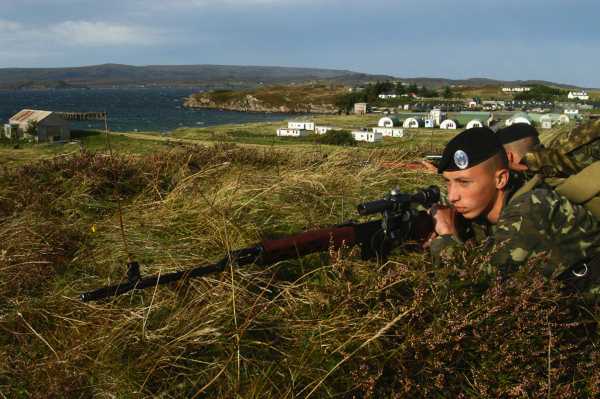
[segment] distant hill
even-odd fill
[[[250,88],[262,85],[320,82],[324,81],[347,85],[361,85],[369,82],[391,80],[398,80],[434,88],[451,85],[473,87],[496,85],[524,85],[541,84],[563,88],[577,88],[573,85],[534,80],[505,81],[483,78],[475,78],[459,80],[426,77],[402,78],[385,75],[369,74],[345,70],[310,68],[266,66],[198,65],[162,65],[136,66],[116,64],[103,64],[93,66],[54,68],[0,68],[0,89],[53,88],[86,87],[168,86],[202,87],[209,89],[235,89]]]
[[[279,84],[302,83],[314,81],[332,81],[337,83],[354,85],[372,81],[394,79],[386,75],[372,75],[344,70],[309,68],[259,66],[235,66],[225,65],[135,66],[115,64],[104,64],[94,66],[59,68],[0,68],[0,88],[8,89],[33,88],[90,87],[137,86],[144,85],[167,86],[187,86],[217,88],[230,88],[251,87],[262,84]]]
[[[542,85],[551,86],[565,89],[574,88],[580,88],[579,86],[575,85],[539,80],[518,80],[512,81],[498,80],[486,78],[452,79],[423,77],[417,77],[415,78],[406,78],[398,79],[404,82],[416,84],[420,86],[426,86],[430,88],[437,88],[447,86],[484,87],[482,86],[519,86]]]

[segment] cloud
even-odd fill
[[[83,21],[65,21],[51,27],[48,29],[52,34],[59,39],[66,40],[68,44],[87,46],[113,46],[136,45],[151,45],[161,41],[158,33],[143,27],[132,25],[125,25],[99,21],[95,22],[81,20]]]
[[[91,48],[105,50],[108,55],[130,50],[133,47],[147,47],[163,44],[167,41],[169,36],[161,30],[149,29],[139,25],[125,24],[101,21],[73,20],[44,25],[28,24],[4,19],[0,19],[0,59],[3,66],[44,65],[50,60],[64,60],[66,54],[76,54]]]
[[[3,33],[8,33],[12,32],[17,31],[21,28],[21,24],[18,23],[13,21],[0,19],[0,32]]]
[[[90,47],[105,46],[119,47],[137,45],[151,45],[163,42],[163,36],[160,31],[148,29],[142,26],[121,24],[108,22],[79,20],[75,21],[65,21],[46,26],[26,25],[13,21],[0,19],[0,44],[5,52],[11,49],[21,49],[41,47],[45,48],[50,44],[61,47],[66,46]]]

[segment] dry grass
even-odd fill
[[[502,282],[479,271],[486,259],[475,254],[435,270],[424,255],[395,253],[384,265],[359,260],[352,249],[283,262],[267,268],[251,266],[87,305],[75,299],[79,292],[124,279],[127,255],[120,235],[116,196],[122,200],[127,244],[132,257],[142,263],[143,273],[163,273],[214,260],[229,250],[247,246],[260,240],[356,218],[355,204],[378,197],[393,185],[407,190],[437,182],[438,177],[414,171],[380,168],[380,162],[414,158],[420,151],[397,148],[340,150],[327,153],[273,149],[251,149],[230,145],[184,147],[144,156],[118,155],[113,160],[101,153],[85,152],[3,170],[0,182],[0,393],[9,398],[217,397],[272,398],[337,397],[593,397],[599,394],[600,375],[597,328],[600,307],[583,299],[563,294],[557,284],[544,282],[533,263],[515,277]]]

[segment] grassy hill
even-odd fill
[[[335,104],[337,96],[348,91],[347,86],[332,84],[310,84],[308,85],[290,85],[264,86],[249,90],[219,90],[203,93],[198,93],[191,96],[184,104],[189,107],[201,107],[234,110],[265,112],[298,112],[337,113],[337,108]]]
[[[386,80],[392,77],[383,75],[372,75],[344,70],[309,68],[259,66],[211,65],[163,65],[137,66],[114,64],[104,64],[91,66],[60,68],[0,68],[0,89],[38,87],[105,87],[147,85],[213,87],[247,87],[261,84],[275,84],[329,80],[342,84],[359,84],[367,81]]]
[[[0,169],[0,390],[8,398],[155,397],[265,398],[348,397],[367,398],[462,397],[598,397],[600,382],[600,340],[597,333],[600,305],[562,292],[556,282],[544,282],[535,261],[507,280],[485,275],[481,270],[489,255],[473,251],[467,256],[436,268],[425,254],[396,250],[385,264],[361,260],[351,248],[262,267],[253,265],[95,303],[82,303],[76,298],[80,292],[125,279],[127,257],[141,262],[143,274],[164,273],[214,261],[229,251],[270,238],[359,218],[354,207],[362,201],[379,198],[393,186],[406,191],[441,182],[438,176],[407,168],[387,168],[390,161],[415,160],[430,148],[406,147],[400,142],[382,147],[341,148],[324,146],[245,146],[216,141],[208,146],[132,140],[121,134],[111,139],[115,158],[108,157],[102,136],[89,135],[82,138],[83,147],[29,146],[16,150],[2,141],[2,152],[14,157]],[[117,198],[121,198],[125,240],[121,234]]]

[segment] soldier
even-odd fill
[[[506,152],[509,163],[509,169],[516,171],[526,171],[528,167],[521,163],[523,157],[535,147],[540,145],[539,135],[536,129],[532,126],[526,123],[515,123],[498,131],[497,133],[498,137]]]
[[[543,184],[523,190],[525,186],[511,182],[508,169],[509,161],[497,135],[488,128],[473,128],[460,133],[447,144],[438,168],[438,173],[442,174],[447,183],[449,207],[438,206],[432,209],[437,237],[430,243],[434,261],[438,262],[462,246],[467,239],[485,243],[492,251],[490,266],[503,273],[513,271],[533,256],[545,254],[544,274],[549,277],[559,277],[572,287],[600,294],[600,288],[595,285],[600,278],[600,223],[584,207],[572,204],[567,199]],[[464,221],[467,228],[458,230],[459,221]]]

